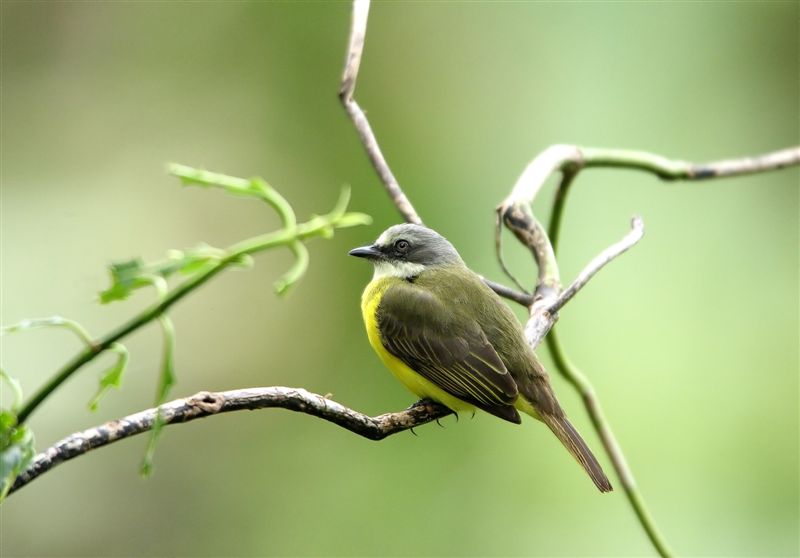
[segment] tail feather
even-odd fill
[[[565,447],[585,470],[599,490],[605,493],[613,490],[612,486],[595,457],[580,435],[566,417],[540,413],[541,419],[559,439]]]

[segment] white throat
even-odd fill
[[[376,261],[374,264],[374,271],[373,280],[389,277],[397,277],[403,279],[407,279],[418,275],[425,270],[425,266],[421,264],[408,262],[396,262]]]

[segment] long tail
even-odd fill
[[[611,492],[613,488],[597,460],[580,435],[566,417],[543,413],[539,413],[540,418],[551,430],[555,434],[565,447],[586,471],[594,483],[601,492]]]

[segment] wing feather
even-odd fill
[[[408,282],[403,282],[392,286],[384,292],[377,310],[376,317],[382,343],[387,350],[415,371],[451,395],[507,420],[519,423],[519,417],[512,405],[518,393],[516,384],[476,320],[444,305],[435,295]]]

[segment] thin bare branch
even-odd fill
[[[502,220],[522,244],[528,247],[537,265],[538,275],[533,298],[540,299],[553,296],[561,290],[558,267],[546,230],[533,215],[529,203],[519,202],[507,207],[497,207],[498,214]],[[498,258],[505,273],[519,286],[518,280],[506,269],[502,255],[498,253]],[[500,243],[496,241],[496,246],[501,247]],[[501,234],[498,229],[496,235]]]
[[[533,347],[538,347],[558,320],[558,311],[568,302],[605,266],[639,242],[644,234],[644,223],[639,216],[631,218],[631,230],[621,240],[607,248],[590,261],[573,282],[564,290],[547,297],[534,300],[530,306],[529,319],[525,326],[526,341]]]
[[[557,144],[546,149],[533,159],[520,176],[507,199],[500,206],[505,209],[515,203],[524,202],[530,205],[548,178],[557,171],[566,171],[575,173],[583,168],[624,168],[649,172],[667,180],[698,180],[743,175],[770,171],[800,164],[800,146],[785,149],[757,156],[702,163],[695,163],[671,159],[655,154],[643,151],[619,149],[596,148]]]
[[[657,551],[663,556],[671,556],[671,551],[648,511],[623,454],[604,415],[599,401],[588,379],[569,361],[552,329],[558,318],[558,312],[605,265],[637,243],[643,235],[643,222],[637,218],[633,218],[631,231],[619,242],[609,247],[591,261],[565,291],[560,292],[558,267],[555,255],[567,194],[574,179],[583,168],[596,167],[624,168],[649,172],[665,180],[697,180],[726,177],[769,171],[800,164],[800,147],[794,147],[758,156],[697,164],[673,160],[654,154],[641,151],[589,148],[566,145],[554,145],[544,151],[527,166],[509,195],[497,208],[499,218],[531,252],[538,266],[537,288],[529,306],[529,318],[525,327],[526,338],[534,349],[546,338],[557,368],[572,384],[579,393],[619,477],[629,500],[641,524]],[[532,213],[531,206],[536,196],[550,176],[557,172],[563,173],[552,212],[549,236],[540,232],[542,228]]]
[[[584,286],[593,273],[583,281],[578,278],[569,288],[566,296],[561,292],[559,271],[551,240],[531,211],[531,205],[548,178],[559,171],[563,175],[552,218],[555,225],[549,232],[555,241],[563,211],[563,200],[573,180],[582,169],[609,167],[637,170],[649,172],[665,180],[700,180],[735,176],[775,170],[800,164],[800,147],[793,147],[757,156],[703,163],[693,163],[669,159],[659,155],[642,151],[615,149],[591,148],[557,144],[546,149],[531,162],[520,176],[509,195],[497,208],[498,216],[523,245],[530,250],[538,267],[537,287],[529,311],[530,317],[525,329],[528,341],[534,348],[538,346],[558,319],[558,310]],[[597,258],[602,258],[612,247]],[[586,269],[596,262],[596,258]]]
[[[481,276],[482,281],[490,288],[501,297],[511,300],[527,307],[532,303],[532,295],[524,292],[518,291],[501,284],[495,282]]]
[[[282,408],[318,417],[368,439],[379,441],[391,435],[434,421],[453,413],[447,407],[428,401],[421,401],[401,412],[389,413],[371,417],[346,407],[332,400],[301,388],[277,387],[251,388],[213,393],[201,392],[193,396],[168,402],[160,407],[162,417],[166,425],[180,423],[228,412],[272,408]],[[84,454],[93,449],[151,430],[158,414],[158,408],[152,408],[71,435],[58,442],[37,456],[31,466],[17,478],[10,492],[14,492],[61,463]]]
[[[373,166],[380,178],[388,194],[406,222],[422,224],[422,220],[402,190],[379,147],[378,143],[365,114],[353,97],[364,45],[370,0],[355,0],[353,4],[352,22],[347,55],[339,95],[341,101],[356,129]]]
[[[580,394],[582,398],[587,411],[619,478],[626,495],[639,521],[653,545],[661,557],[670,557],[674,555],[649,512],[638,488],[635,479],[622,450],[604,414],[599,399],[587,377],[569,360],[559,341],[556,328],[547,336],[546,341],[556,367]]]
[[[402,190],[391,170],[379,146],[375,135],[364,112],[353,97],[364,47],[370,4],[370,0],[354,0],[351,27],[346,58],[339,95],[340,99],[358,134],[372,164],[380,178],[391,200],[406,222],[422,224],[422,221],[408,198]],[[500,296],[524,304],[530,298],[525,294],[491,281],[483,281]]]
[[[668,159],[662,156],[642,151],[595,148],[576,148],[580,152],[579,161],[586,167],[604,167],[627,168],[650,172],[666,180],[700,180],[745,175],[776,170],[800,164],[800,147],[792,147],[756,156],[702,163],[695,163]]]
[[[575,296],[597,272],[617,257],[625,252],[639,242],[643,236],[644,232],[644,223],[640,217],[634,216],[631,221],[631,230],[621,240],[607,248],[599,254],[582,270],[578,276],[559,296],[556,302],[548,309],[551,313],[556,312]]]
[[[505,224],[523,245],[530,250],[538,268],[537,284],[532,296],[483,279],[498,294],[528,307],[530,317],[525,328],[526,336],[533,349],[539,345],[558,319],[558,310],[576,295],[600,269],[639,241],[644,233],[642,220],[634,217],[631,230],[622,240],[608,248],[591,261],[566,290],[562,291],[555,251],[567,193],[575,177],[584,167],[616,167],[648,171],[666,180],[696,180],[768,171],[800,163],[800,148],[792,148],[756,157],[696,164],[670,160],[654,154],[638,151],[586,148],[568,145],[554,145],[544,151],[529,164],[506,199],[497,208],[495,239],[498,260],[503,270],[520,289],[525,290],[506,267],[502,252],[501,222]],[[602,413],[599,400],[587,379],[569,362],[552,334],[548,339],[559,369],[583,396],[584,403],[641,524],[657,551],[663,556],[671,556],[671,552],[648,512],[619,445]],[[389,170],[363,112],[352,98],[366,30],[367,0],[356,0],[347,61],[340,96],[392,201],[408,222],[421,222]],[[532,213],[531,205],[548,178],[556,172],[562,172],[562,177],[551,220],[550,236]]]

